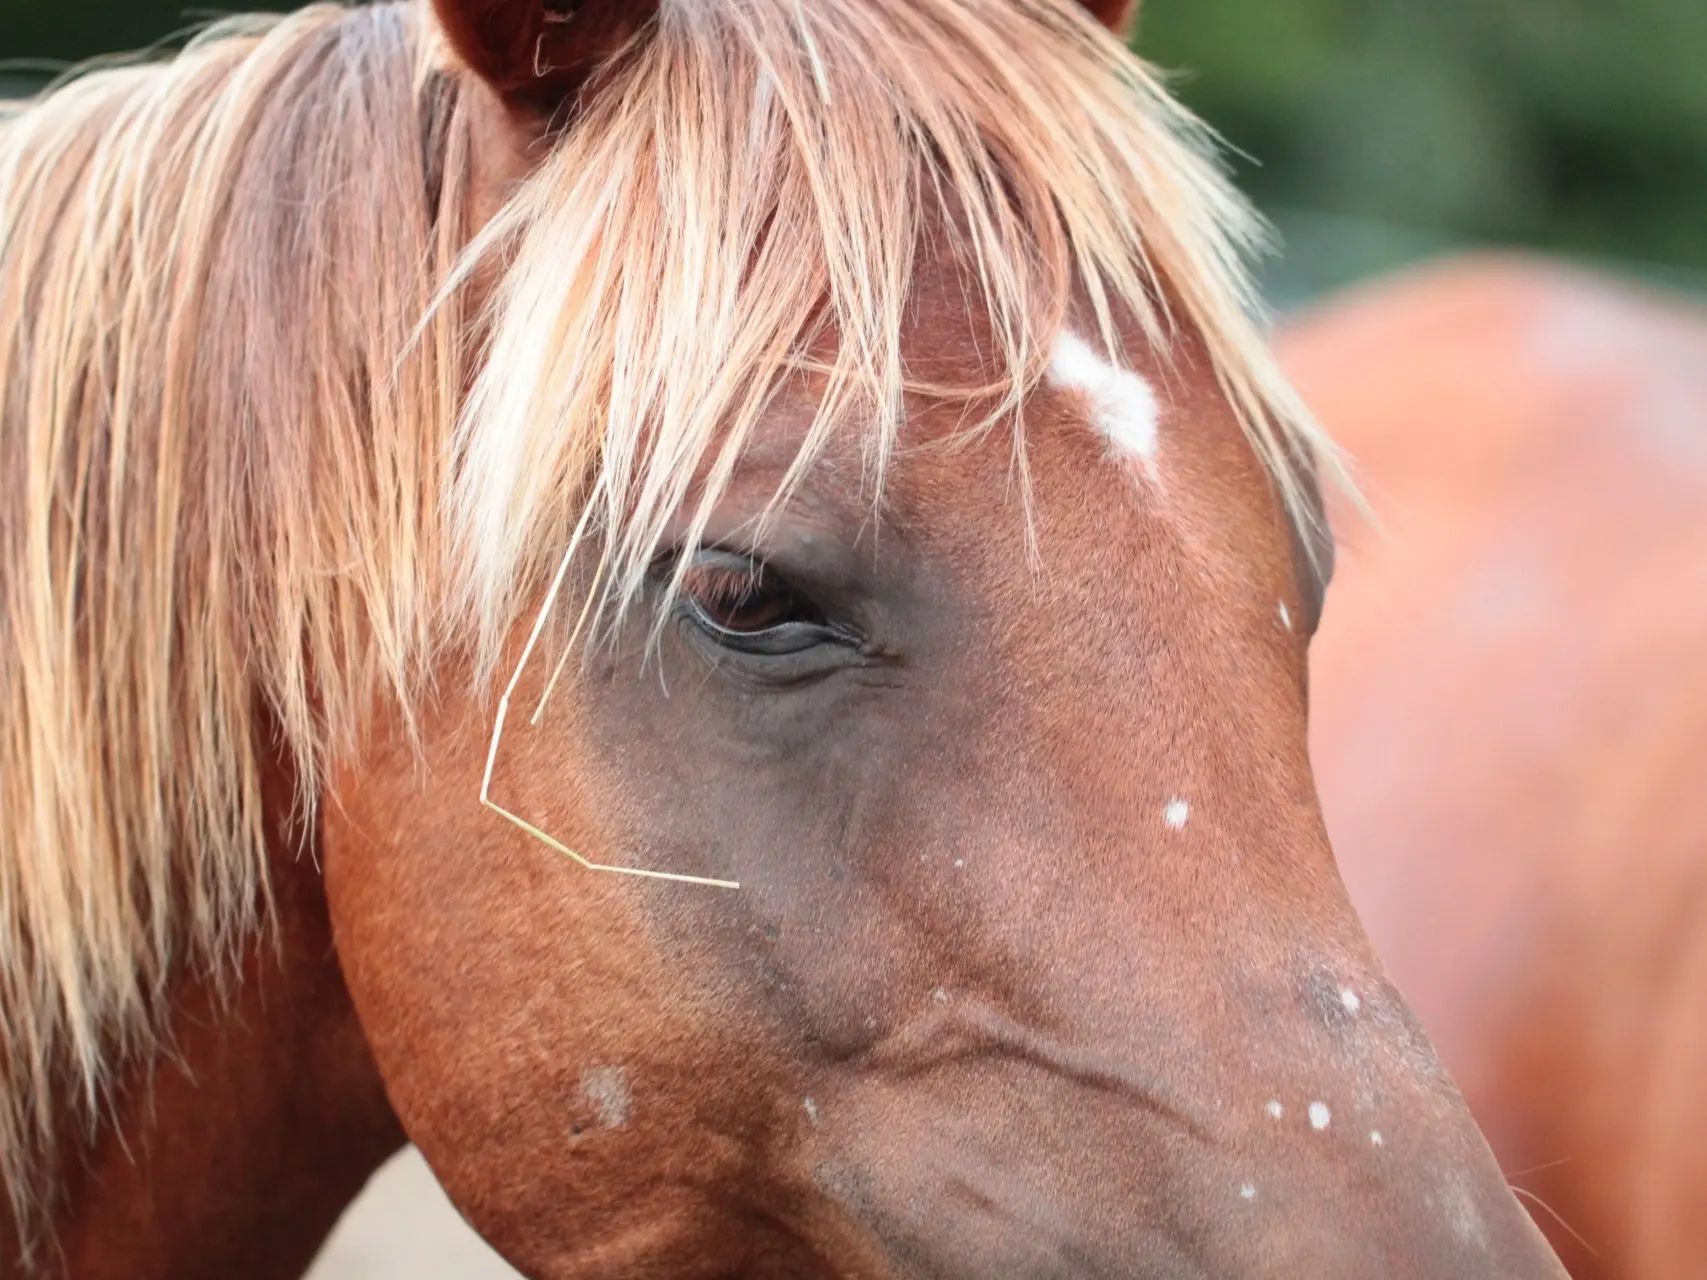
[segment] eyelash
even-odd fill
[[[682,588],[684,596],[706,613],[736,608],[745,602],[762,581],[763,569],[752,564],[747,570],[717,566],[698,566],[690,568],[683,577]]]

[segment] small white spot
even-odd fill
[[[1375,1147],[1380,1147],[1384,1146],[1384,1138],[1379,1130],[1371,1130],[1369,1136],[1371,1145]]]
[[[1053,384],[1059,388],[1081,392],[1091,401],[1094,411],[1093,426],[1111,445],[1116,453],[1138,458],[1152,474],[1158,447],[1159,409],[1154,391],[1146,380],[1134,372],[1116,367],[1098,354],[1082,339],[1065,328],[1057,340],[1048,373]]]
[[[933,1001],[937,1003],[946,1003],[949,999],[949,995],[944,988],[938,987],[933,991],[932,996]]]
[[[1351,988],[1340,988],[1340,999],[1343,1007],[1349,1014],[1354,1015],[1359,1013],[1361,1006],[1361,999]]]
[[[1282,1118],[1284,1114],[1284,1108],[1281,1102],[1277,1100],[1270,1100],[1266,1105],[1266,1112],[1273,1119],[1278,1120]]]
[[[819,1118],[819,1110],[813,1098],[808,1096],[803,1099],[803,1106],[806,1113],[811,1124],[816,1128]]]
[[[1280,601],[1278,607],[1278,613],[1280,621],[1284,628],[1290,631],[1292,627],[1292,621],[1289,608],[1285,601]]]
[[[598,1123],[604,1128],[622,1128],[630,1116],[632,1100],[625,1070],[619,1066],[596,1066],[583,1069],[580,1076],[580,1092],[593,1109]]]
[[[1164,820],[1168,827],[1176,831],[1182,829],[1187,823],[1190,811],[1188,802],[1181,798],[1173,798],[1166,806],[1164,810]]]
[[[1437,1201],[1444,1210],[1453,1233],[1464,1243],[1479,1247],[1486,1247],[1487,1233],[1475,1190],[1470,1182],[1461,1176],[1448,1175],[1448,1180],[1442,1187]]]
[[[1245,1183],[1239,1189],[1239,1194],[1240,1198],[1247,1201],[1251,1201],[1256,1198],[1257,1190],[1253,1184]]]
[[[1308,1115],[1311,1126],[1314,1130],[1319,1131],[1325,1130],[1329,1125],[1331,1120],[1331,1113],[1327,1105],[1319,1101],[1314,1101],[1309,1104]]]
[[[953,864],[956,869],[964,868],[965,862],[963,858],[956,858]]]

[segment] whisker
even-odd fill
[[[1525,1177],[1537,1173],[1560,1167],[1570,1162],[1570,1157],[1561,1157],[1554,1160],[1531,1166],[1524,1169],[1510,1172],[1504,1174],[1508,1183],[1517,1178]]]
[[[1509,1188],[1514,1194],[1526,1198],[1545,1211],[1579,1244],[1598,1260],[1601,1256],[1585,1238],[1537,1194],[1524,1188],[1513,1185]]]

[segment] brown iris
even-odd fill
[[[823,626],[823,614],[760,563],[731,556],[710,557],[690,568],[683,579],[683,594],[704,622],[719,632],[749,636],[775,631],[791,623]]]

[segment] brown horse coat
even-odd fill
[[[1310,467],[1335,465],[1252,320],[1238,250],[1256,231],[1193,122],[1103,26],[1126,6],[1049,0],[685,0],[664,6],[446,0],[239,22],[163,66],[90,74],[0,128],[0,603],[15,644],[0,650],[0,1168],[7,1172],[6,1249],[86,1277],[290,1275],[358,1180],[407,1130],[472,1224],[540,1280],[1310,1275],[1318,1280],[1558,1274],[1404,1001],[1385,980],[1335,873],[1307,765],[1305,661],[1323,576]]]
[[[1707,313],[1701,306],[1571,270],[1520,260],[1470,258],[1369,287],[1293,324],[1282,345],[1291,374],[1331,431],[1352,452],[1381,528],[1340,517],[1340,570],[1312,660],[1313,752],[1325,813],[1348,886],[1393,976],[1418,1010],[1515,1184],[1532,1192],[1535,1216],[1580,1277],[1685,1280],[1707,1275],[1707,695]]]

